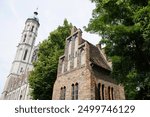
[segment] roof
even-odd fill
[[[90,61],[94,64],[98,66],[107,70],[111,71],[111,69],[108,64],[106,60],[105,60],[103,56],[100,52],[100,50],[95,46],[90,43],[88,43],[89,45],[90,57]]]

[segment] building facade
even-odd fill
[[[29,73],[33,68],[32,62],[36,60],[37,58],[37,56],[38,46],[34,46],[35,40],[36,39],[39,26],[40,26],[39,21],[37,17],[38,13],[36,12],[34,12],[34,16],[32,18],[28,18],[25,23],[25,26],[21,36],[21,39],[17,47],[17,49],[15,57],[9,74],[6,81],[4,89],[1,96],[1,99],[6,100],[22,100],[29,99],[31,98],[29,94],[29,89],[28,77]]]
[[[71,31],[71,35],[66,39],[66,43],[64,55],[59,58],[59,62],[57,76],[54,86],[53,91],[53,95],[52,99],[55,100],[102,100],[107,99],[111,100],[116,99],[125,99],[124,90],[123,86],[119,85],[112,79],[110,75],[111,71],[111,67],[100,45],[95,46],[88,42],[82,38],[82,31],[74,26]],[[21,39],[18,45],[15,57],[9,74],[6,81],[4,89],[1,96],[1,99],[6,100],[28,100],[32,99],[30,95],[30,90],[28,80],[30,71],[33,70],[32,62],[37,60],[38,46],[34,45],[37,35],[38,29],[40,25],[37,17],[38,13],[34,11],[34,17],[30,18],[26,20],[24,29],[22,33]]]
[[[95,46],[90,43],[86,41],[82,38],[82,32],[81,30],[76,28],[77,27],[73,27],[71,34],[66,40],[66,45],[64,55],[59,58],[59,61],[57,78],[54,85],[53,92],[53,100],[108,100],[121,99],[125,99],[124,90],[123,86],[119,85],[110,77],[111,67],[104,54],[101,49],[100,45]]]

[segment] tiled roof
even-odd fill
[[[111,71],[111,69],[108,64],[106,60],[105,60],[103,56],[100,52],[98,48],[90,43],[88,43],[89,45],[90,57],[90,61],[94,64],[98,66],[107,70]]]

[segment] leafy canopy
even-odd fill
[[[125,87],[126,97],[128,99],[150,99],[150,1],[148,0],[91,0],[94,4],[95,2],[96,7],[93,11],[92,17],[88,25],[85,29],[90,32],[99,34],[102,38],[101,43],[106,45],[105,50],[109,58],[111,58],[113,68],[112,75],[119,83],[123,83]]]
[[[57,75],[57,69],[59,57],[63,54],[65,45],[65,40],[70,34],[70,30],[72,26],[72,24],[69,24],[67,20],[65,18],[63,26],[58,26],[58,28],[50,33],[50,34],[47,40],[45,40],[40,44],[38,54],[38,60],[32,65],[34,65],[34,69],[31,73],[29,79],[30,88],[32,89],[31,94],[32,98],[34,99],[45,100],[52,99],[52,97],[53,85],[56,79]]]

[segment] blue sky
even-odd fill
[[[6,79],[9,74],[10,69],[15,55],[18,43],[20,40],[21,34],[23,30],[26,19],[33,16],[33,13],[36,9],[38,7],[40,26],[38,33],[38,36],[36,40],[36,44],[43,40],[47,38],[50,32],[57,28],[57,26],[63,24],[64,19],[67,18],[67,20],[77,27],[77,28],[81,28],[83,32],[83,38],[94,44],[99,43],[97,42],[101,39],[98,35],[90,34],[83,31],[83,26],[87,26],[89,20],[92,16],[92,11],[95,7],[96,6],[89,1],[91,0],[0,0],[0,27],[1,25],[0,32],[0,48],[1,52],[0,57],[0,93],[2,92],[4,85]]]

